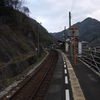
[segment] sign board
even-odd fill
[[[77,38],[79,35],[79,31],[76,27],[75,29],[73,28],[69,28],[68,31],[68,36],[70,37],[74,37],[74,33],[75,33]]]

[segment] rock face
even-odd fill
[[[13,9],[9,9],[9,12],[7,14],[3,14],[3,16],[0,15],[0,79],[6,78],[10,78],[14,77],[19,74],[21,73],[27,68],[31,65],[37,60],[37,56],[40,57],[43,52],[43,47],[47,47],[47,46],[51,45],[51,44],[54,40],[50,34],[48,34],[48,31],[39,23],[36,20],[32,19],[28,16],[27,16],[23,13]],[[39,46],[39,54],[37,53],[38,49]],[[2,16],[3,18],[4,16],[4,22],[3,20]],[[39,38],[39,42],[38,44],[38,40]],[[15,61],[16,60],[18,61]]]
[[[6,25],[2,25],[1,27],[0,25],[0,63],[6,63],[10,61],[10,60],[19,56],[27,54],[31,52],[35,51],[35,46],[31,41],[30,42],[28,37],[26,38],[23,34],[19,33],[16,34],[10,27]]]
[[[24,32],[19,29],[17,30],[18,29],[13,29],[10,25],[6,25],[7,24],[3,25],[0,25],[0,80],[7,78],[12,78],[21,73],[31,65],[36,62],[37,58],[37,50],[36,52],[37,45],[35,41],[37,40],[37,37],[32,32],[32,30],[30,33],[24,34]],[[42,47],[40,45],[40,56],[43,51]],[[33,39],[35,38],[36,40]]]
[[[35,55],[33,56],[32,56],[26,59],[22,60],[18,62],[14,62],[7,65],[3,67],[0,67],[0,80],[7,78],[12,78],[18,75],[19,74],[20,74],[31,65],[35,63],[37,59],[37,56]]]

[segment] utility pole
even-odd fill
[[[66,25],[64,28],[64,33],[65,45],[65,53],[66,51]]]
[[[69,28],[71,28],[71,12],[69,12]]]
[[[42,26],[39,26],[43,23],[39,22],[41,23],[38,23],[38,57],[40,53],[39,42],[40,44],[40,38],[39,40],[40,36],[40,27]]]
[[[38,24],[38,57],[39,55],[39,22]]]
[[[72,53],[72,37],[70,37],[70,54],[71,58],[73,58]],[[71,12],[69,12],[69,28],[71,28]]]

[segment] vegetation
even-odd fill
[[[28,8],[27,7],[23,7],[24,0],[0,0],[0,39],[1,37],[0,42],[0,63],[7,63],[13,60],[13,58],[18,58],[18,59],[14,61],[17,61],[23,59],[18,57],[23,55],[27,55],[32,52],[36,52],[36,50],[38,47],[38,33],[39,35],[39,40],[40,56],[43,51],[42,47],[48,47],[52,44],[54,43],[54,39],[48,32],[42,25],[35,20],[30,18],[29,17],[29,12],[30,12]]]
[[[25,56],[15,58],[10,62],[18,62],[22,60],[26,59],[34,55],[36,55],[36,52],[33,52]]]
[[[41,57],[37,59],[37,61],[25,70],[22,74],[26,73],[30,70],[34,68],[34,66],[36,66],[39,62],[43,60],[44,56],[45,58],[47,53],[44,51],[43,53],[42,51]]]
[[[5,63],[0,63],[0,67],[5,66],[7,64]]]
[[[32,56],[37,54],[37,52],[32,52],[29,54],[24,56],[20,56],[11,60],[10,62],[6,63],[0,63],[0,67],[6,66],[7,64],[11,63],[18,62],[22,60],[26,59]]]
[[[25,50],[28,49],[28,45],[24,44],[21,44],[20,48],[21,50]]]
[[[1,91],[0,89],[1,92],[3,87],[4,88],[11,84],[16,80],[17,80],[17,81],[21,79],[22,75],[23,76],[32,69],[35,67],[33,66],[35,66],[45,57],[47,53],[45,52],[44,51],[41,55],[40,59],[39,57],[38,59],[35,63],[27,68],[27,69],[17,76],[13,78],[5,78],[0,81],[0,84],[2,85],[2,89],[0,86]],[[32,52],[30,55],[36,54],[36,52]]]
[[[54,38],[53,37],[49,35],[47,30],[40,24],[35,20],[30,18],[29,17],[29,9],[27,7],[23,7],[22,5],[24,0],[0,0],[0,67],[5,66],[4,68],[10,67],[6,65],[9,65],[7,64],[15,63],[17,64],[18,62],[26,59],[32,56],[32,55],[36,55],[36,58],[33,58],[34,60],[38,58],[38,60],[32,67],[45,57],[46,53],[43,50],[44,45],[46,47],[52,44],[54,40]],[[5,85],[13,81],[13,79],[11,78],[6,78],[2,80],[2,84],[4,83],[4,85]],[[41,56],[38,56],[36,51],[38,47],[38,45],[39,45],[39,52]],[[1,75],[0,78],[2,79],[3,77],[3,75]],[[39,38],[40,42],[39,40],[39,44],[38,43],[38,38]],[[17,66],[11,66],[14,68]],[[38,37],[38,35],[39,34],[40,37]],[[11,70],[13,71],[12,68]]]
[[[0,83],[6,86],[7,85],[11,84],[13,82],[13,78],[4,78],[3,81],[2,79]]]
[[[6,14],[8,12],[6,12],[8,8],[9,9],[15,9],[23,12],[27,14],[28,12],[29,14],[29,9],[26,7],[24,7],[22,6],[25,1],[26,0],[0,0],[0,4],[1,14]],[[7,9],[6,9],[6,8],[7,8]]]

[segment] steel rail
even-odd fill
[[[34,93],[30,99],[30,100],[34,100],[33,99],[37,92],[42,83],[49,71],[54,61],[54,55],[52,55],[53,57],[51,58],[53,58],[48,68],[41,81],[37,88],[36,88]]]
[[[47,58],[42,64],[39,68],[8,100],[12,100],[15,96],[33,78],[33,76],[35,76],[39,72],[39,70],[41,70],[42,67],[46,64],[46,63],[49,60],[49,58],[51,55],[49,54],[49,56]],[[41,84],[42,84],[42,82],[45,78],[48,72],[50,69],[51,66],[54,60],[54,57],[53,56],[52,63],[49,65],[49,68],[48,68],[41,81],[37,87],[33,95],[31,96],[30,100],[32,100],[32,99],[36,93]],[[54,55],[53,55],[54,56]]]
[[[7,100],[11,100],[23,87],[32,79],[34,75],[37,75],[35,74],[39,72],[39,71],[44,65],[49,58],[50,54],[49,55],[46,60],[41,64],[43,65],[39,65],[42,67],[39,67],[39,69],[26,81],[14,94]]]

